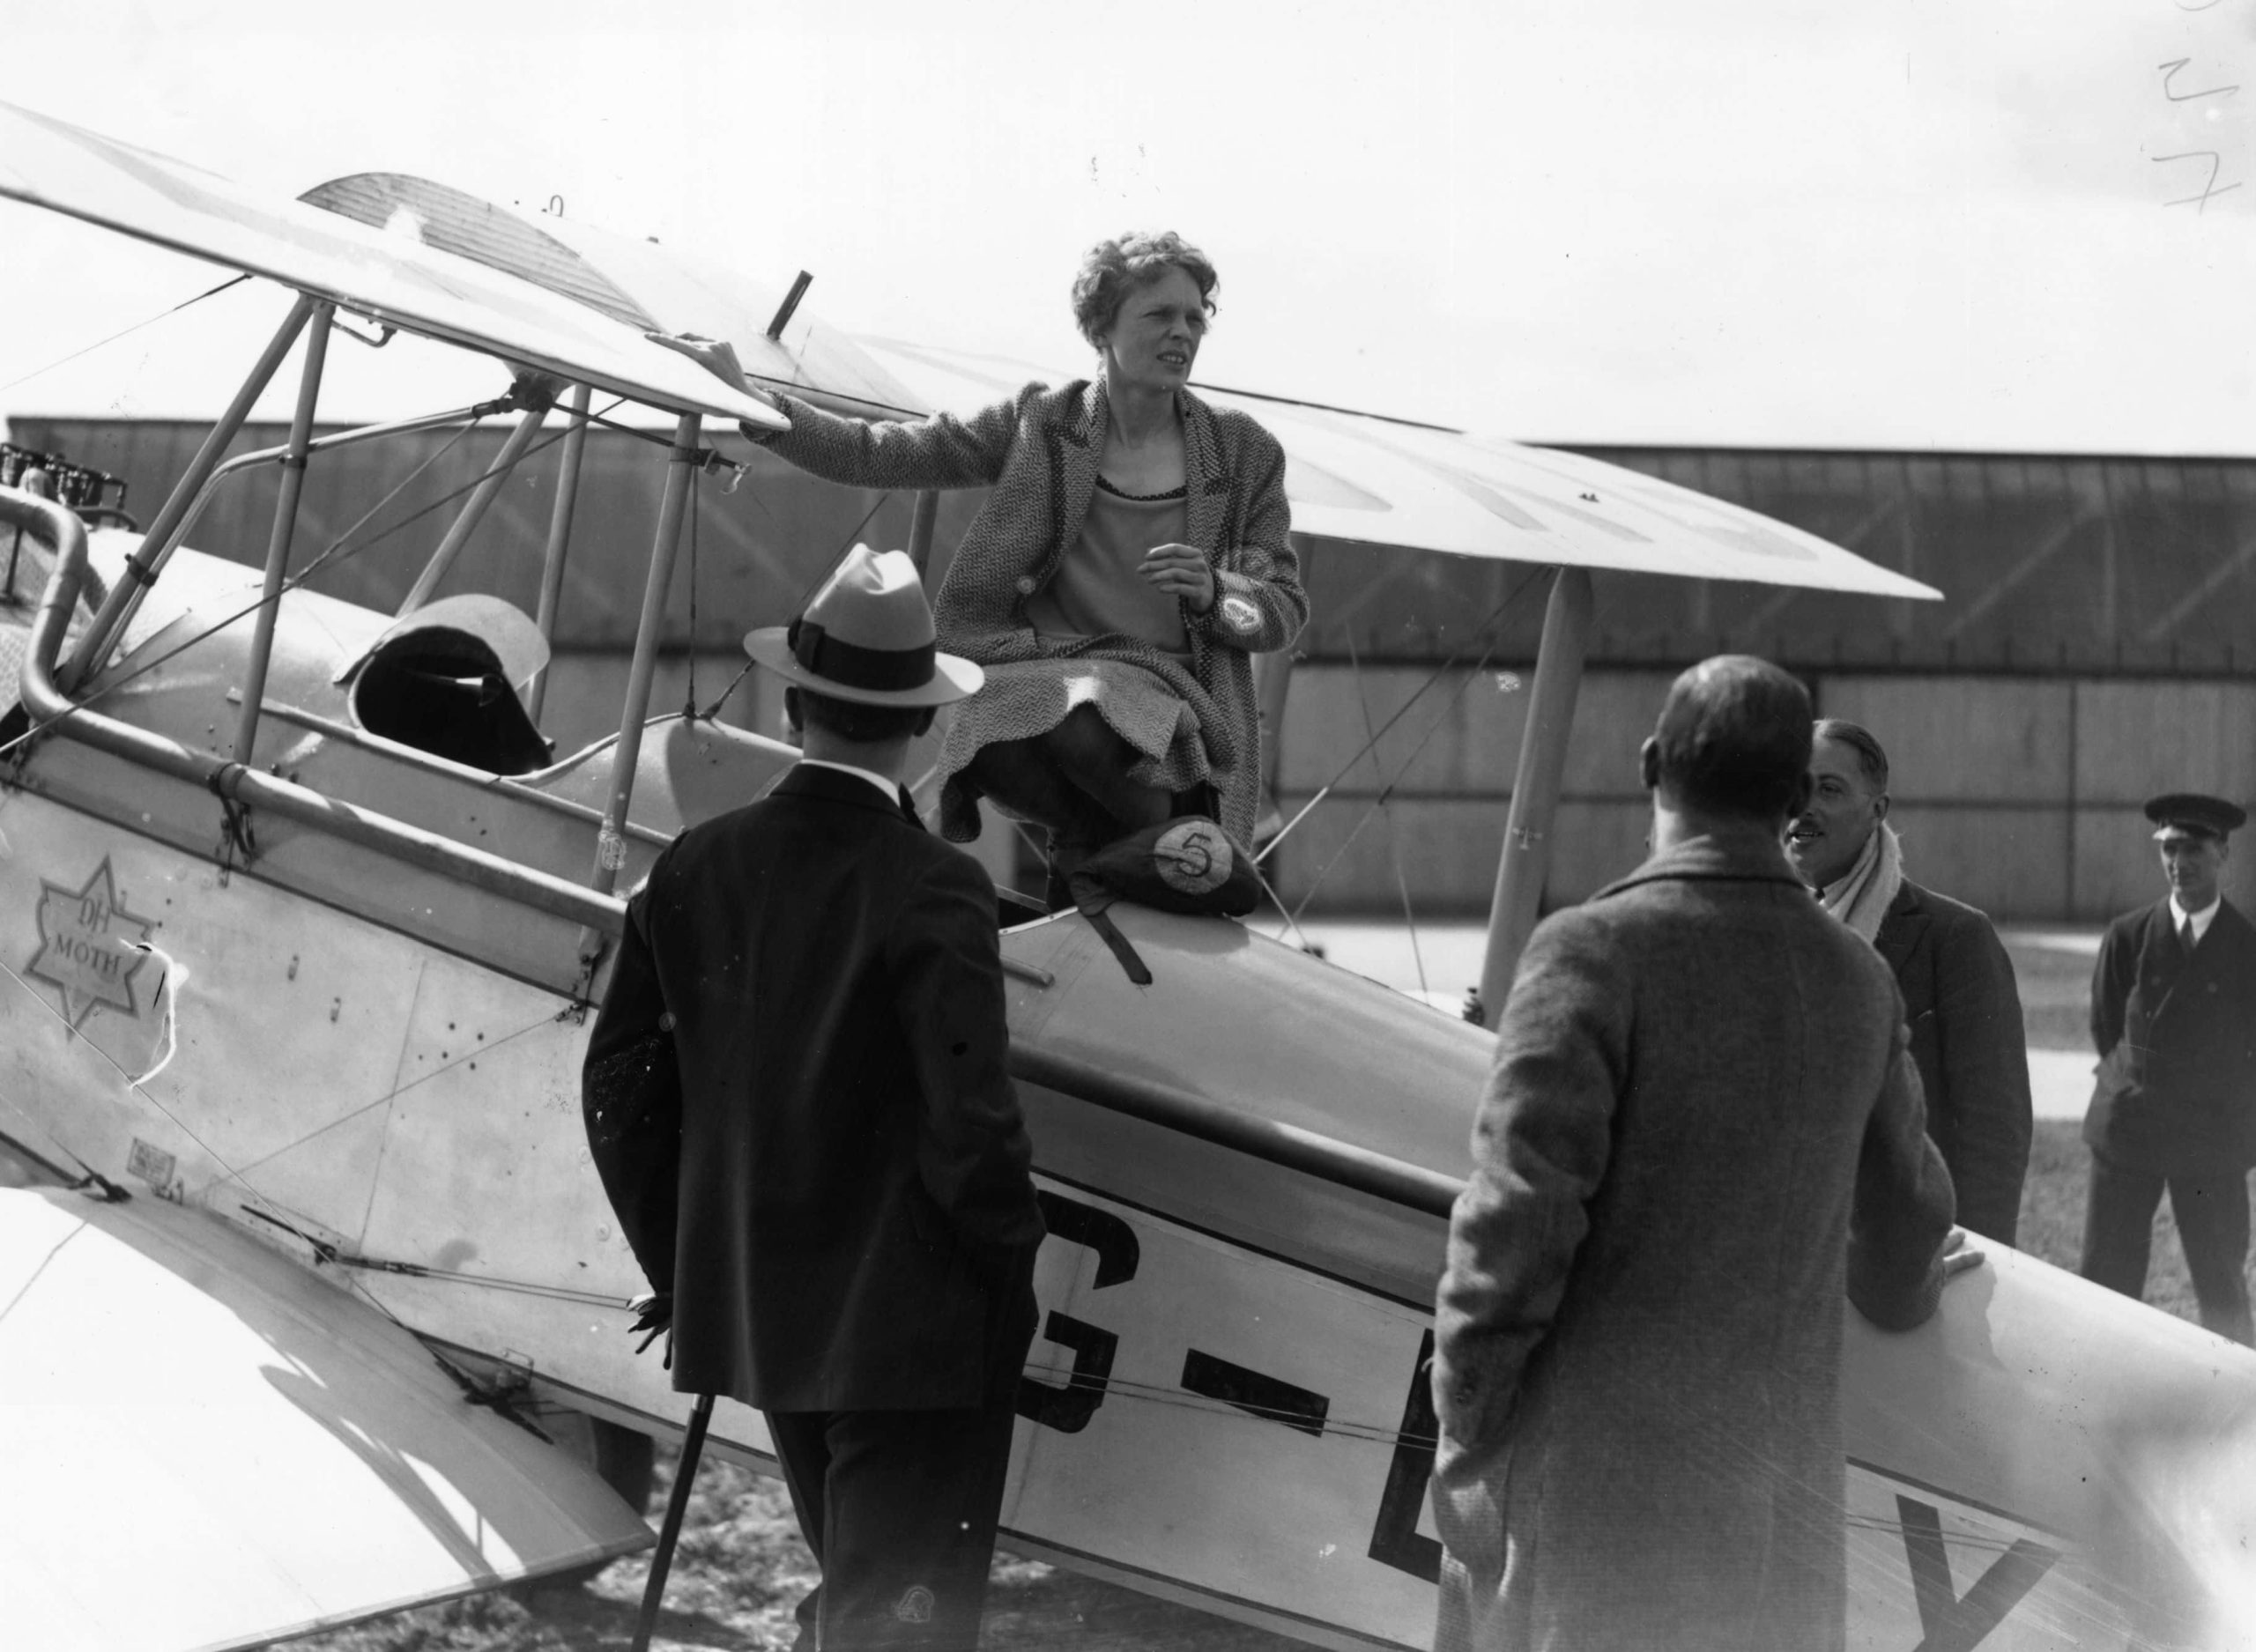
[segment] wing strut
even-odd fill
[[[492,467],[484,475],[401,604],[397,615],[401,619],[427,604],[490,507],[508,484],[511,474],[539,432],[553,402],[550,387],[530,379],[522,379],[517,388],[524,396],[525,411],[503,445]]]
[[[570,420],[565,438],[545,555],[536,625],[544,641],[553,643],[587,435],[591,389],[584,383],[573,387],[570,402]],[[536,728],[539,726],[549,670],[545,662],[534,675],[527,689],[526,712]]]
[[[1488,1025],[1499,1020],[1521,954],[1539,915],[1571,725],[1592,626],[1594,604],[1590,570],[1582,567],[1560,567],[1548,600],[1500,859],[1479,994]]]
[[[238,726],[233,749],[235,761],[248,765],[254,761],[255,742],[303,484],[334,306],[325,300],[315,304],[305,343],[300,388],[282,466],[259,606],[242,689]]]
[[[116,635],[121,634],[126,617],[181,528],[188,511],[317,306],[315,300],[301,293],[285,319],[144,536],[143,544],[80,638],[76,649],[57,674],[58,685],[66,694],[99,666]]]
[[[619,737],[613,750],[610,797],[598,836],[592,886],[606,895],[613,890],[625,853],[623,833],[630,803],[668,598],[686,507],[699,462],[700,417],[694,413],[679,416],[630,670]],[[592,930],[583,937],[583,962],[592,961],[602,937]]]

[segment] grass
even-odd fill
[[[765,1652],[793,1644],[792,1607],[817,1576],[812,1557],[801,1543],[783,1485],[725,1462],[709,1462],[698,1478],[654,1648],[704,1652]],[[394,1614],[360,1626],[286,1643],[301,1652],[612,1652],[628,1647],[647,1572],[647,1559],[619,1561],[583,1588],[512,1590]],[[982,1652],[1025,1652],[1065,1645],[1106,1652],[1291,1652],[1301,1644],[1029,1561],[998,1555],[991,1583],[981,1640]],[[2080,1258],[2087,1156],[2074,1122],[2039,1121],[2024,1195],[2020,1234],[2023,1251],[2072,1270]],[[2158,1219],[2148,1301],[2191,1320],[2195,1317],[2193,1297],[2166,1203]],[[653,1514],[671,1489],[671,1452],[661,1456]]]
[[[778,1652],[795,1644],[794,1606],[818,1577],[782,1485],[729,1462],[709,1459],[699,1471],[652,1646],[655,1652]],[[280,1643],[301,1652],[620,1652],[630,1645],[648,1574],[648,1554],[619,1561],[583,1587],[512,1589],[437,1606],[406,1610],[354,1626]],[[1028,1560],[998,1554],[991,1578],[980,1640],[981,1652],[1043,1652],[1063,1646],[1103,1652],[1305,1652],[1302,1644]],[[671,1492],[674,1455],[661,1450],[652,1520]]]
[[[2019,1237],[2021,1250],[2072,1271],[2077,1268],[2081,1255],[2089,1152],[2082,1143],[2080,1122],[2038,1121],[2024,1188]],[[2166,1196],[2156,1219],[2150,1265],[2144,1300],[2151,1305],[2198,1324],[2197,1306]]]

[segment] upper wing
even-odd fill
[[[1690,490],[1580,456],[1377,417],[1199,386],[1198,394],[1217,405],[1237,407],[1259,419],[1288,451],[1287,486],[1296,532],[1354,543],[1513,560],[1907,597],[1938,598],[1941,593],[1789,525]],[[1002,359],[865,337],[863,344],[924,400],[966,413],[1036,378],[1059,383],[1067,376]]]
[[[63,1652],[161,1652],[245,1646],[631,1552],[650,1540],[641,1521],[587,1470],[494,1411],[473,1406],[412,1336],[369,1306],[212,1217],[147,1196],[113,1205],[52,1188],[0,1191],[0,1615],[8,1644]]]
[[[780,416],[675,353],[647,341],[629,323],[425,241],[412,217],[379,229],[293,201],[265,198],[215,174],[13,106],[0,103],[0,193],[227,267],[265,277],[398,329],[494,354],[554,376],[679,413],[695,412],[780,428]]]
[[[380,227],[405,213],[419,225],[425,242],[520,278],[641,330],[701,336],[730,342],[747,374],[842,413],[902,418],[929,411],[847,337],[795,305],[778,337],[768,334],[788,291],[696,254],[557,217],[520,213],[440,182],[402,174],[367,173],[331,180],[300,197],[330,212]]]

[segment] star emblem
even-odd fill
[[[154,924],[124,912],[115,893],[110,862],[108,856],[78,890],[44,880],[38,912],[41,947],[26,969],[28,975],[59,989],[65,1021],[76,1031],[96,1006],[107,1006],[137,1019],[140,1013],[134,980],[151,955],[133,944],[145,941]]]

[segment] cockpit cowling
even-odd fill
[[[499,597],[471,593],[437,600],[401,618],[342,674],[352,685],[350,705],[354,721],[367,731],[456,762],[501,774],[527,775],[549,767],[553,752],[526,711],[519,693],[549,660],[549,647],[528,616]]]

